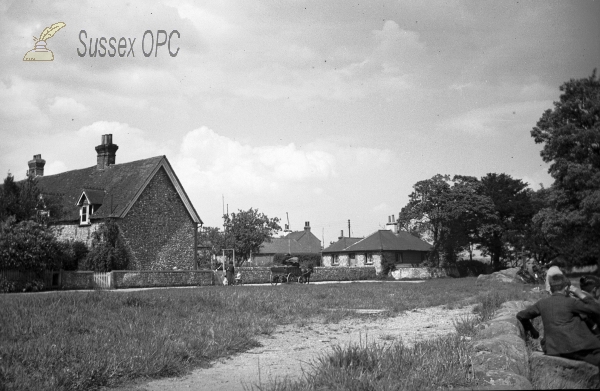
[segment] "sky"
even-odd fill
[[[111,134],[118,147],[116,164],[165,154],[206,226],[221,226],[223,206],[231,212],[253,208],[289,223],[292,230],[301,230],[306,222],[326,246],[351,225],[351,235],[359,238],[385,227],[389,215],[396,215],[407,203],[414,184],[437,174],[483,176],[489,173],[505,173],[529,183],[534,190],[553,183],[530,132],[542,114],[560,97],[559,85],[573,78],[588,77],[600,63],[600,1],[368,1],[364,2],[280,0],[276,1],[1,1],[0,8],[0,175],[24,179],[28,161],[38,153],[46,160],[45,176],[94,165],[102,134]],[[55,61],[22,61],[44,29],[59,21],[67,24],[45,42]],[[108,43],[113,36],[116,50],[94,49],[96,40]],[[125,44],[119,57],[118,42]]]

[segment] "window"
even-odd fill
[[[90,216],[93,212],[93,206],[91,205],[86,205],[88,204],[81,206],[80,213],[80,224],[82,225],[87,224],[85,225],[90,224]]]
[[[365,256],[365,264],[368,265],[372,265],[373,263],[373,254],[370,254],[366,253]]]
[[[332,266],[339,265],[339,256],[337,255],[333,255],[332,258]]]

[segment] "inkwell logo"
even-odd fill
[[[35,47],[31,50],[26,53],[22,61],[54,61],[54,56],[52,51],[46,48],[46,41],[52,37],[61,29],[67,25],[62,22],[58,22],[44,29],[39,38],[33,37],[34,42],[35,40]]]

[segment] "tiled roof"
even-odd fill
[[[349,246],[342,250],[338,250],[337,252],[356,252],[379,251],[431,251],[431,245],[407,232],[402,231],[396,234],[388,230],[379,230],[367,237]]]
[[[202,223],[200,219],[164,155],[150,158],[126,163],[111,165],[103,170],[99,170],[94,166],[53,175],[37,177],[38,186],[43,194],[58,196],[63,207],[63,215],[60,221],[71,221],[79,219],[79,209],[75,206],[84,190],[91,203],[100,204],[100,207],[96,207],[91,219],[100,219],[108,217],[124,217],[157,171],[162,167],[166,170],[194,222]]]
[[[359,241],[363,239],[363,238],[342,237],[336,242],[332,244],[328,247],[323,250],[323,253],[335,252],[339,252],[354,244]]]
[[[260,254],[273,254],[300,253],[311,252],[310,246],[304,245],[293,239],[287,237],[282,238],[272,238],[270,242],[263,242],[260,248]]]

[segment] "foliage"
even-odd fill
[[[22,271],[43,272],[45,270],[55,270],[60,268],[63,255],[62,248],[60,244],[56,239],[51,229],[34,221],[28,220],[17,222],[14,216],[10,216],[5,222],[0,222],[0,269],[4,269]]]
[[[231,248],[235,250],[237,266],[241,266],[246,260],[250,258],[251,253],[258,253],[262,243],[266,241],[270,241],[270,238],[281,229],[278,223],[280,218],[270,218],[263,213],[259,213],[258,209],[251,208],[246,211],[239,210],[238,213],[231,213],[231,216],[227,215],[223,215],[225,230],[223,234],[223,248]]]
[[[572,265],[579,265],[600,262],[600,243],[597,239],[600,235],[600,82],[594,69],[592,76],[581,79],[571,79],[560,87],[562,94],[552,110],[546,110],[531,133],[536,143],[544,144],[541,154],[544,161],[550,163],[549,172],[555,180],[546,197],[547,205],[536,214],[534,221],[538,229],[538,234],[556,254],[567,256]]]
[[[476,277],[481,274],[488,274],[491,272],[489,264],[476,260],[461,260],[456,263],[458,272],[461,277]]]
[[[501,258],[508,257],[512,250],[520,250],[525,244],[525,234],[535,212],[531,199],[531,191],[526,183],[507,174],[497,174],[491,173],[481,178],[480,193],[492,200],[494,212],[496,217],[494,224],[490,224],[479,230],[478,241],[484,252],[491,254],[494,269],[498,270],[502,267]]]
[[[62,263],[62,269],[69,271],[77,270],[79,266],[80,262],[84,262],[89,252],[89,250],[84,242],[75,240],[76,241],[71,241],[61,242],[60,245],[62,249],[63,256]]]
[[[84,270],[90,270],[100,272],[106,272],[114,270],[123,270],[127,269],[129,260],[127,251],[123,242],[118,225],[114,220],[110,219],[100,225],[100,226],[92,235],[92,246],[83,263]]]
[[[37,185],[37,180],[33,175],[28,175],[26,179],[20,182],[15,182],[13,176],[9,173],[5,179],[3,185],[0,189],[0,221],[5,221],[8,217],[13,216],[17,222],[25,220],[34,220],[41,223],[47,223],[49,216],[53,218],[58,217],[63,213],[60,204],[55,196],[47,195],[42,195],[40,190]]]
[[[420,237],[433,243],[433,250],[429,255],[428,266],[440,266],[441,261],[452,264],[456,262],[458,253],[464,250],[470,249],[481,231],[494,224],[496,217],[492,201],[481,190],[482,184],[475,177],[457,176],[452,178],[438,174],[430,179],[418,182],[413,186],[414,190],[409,197],[409,203],[401,210],[398,220],[400,227]]]

